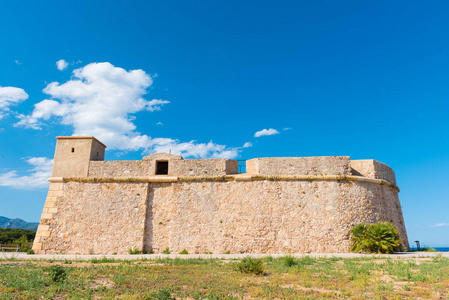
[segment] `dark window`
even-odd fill
[[[71,150],[72,154],[75,150],[75,148],[72,148]]]
[[[156,175],[167,175],[168,173],[168,161],[160,161],[156,162]]]

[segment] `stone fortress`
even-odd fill
[[[104,161],[105,145],[93,137],[58,137],[50,186],[33,247],[35,253],[56,254],[125,254],[131,249],[161,253],[168,247],[173,254],[185,249],[190,253],[257,253],[350,252],[350,229],[361,222],[370,223],[388,221],[397,226],[404,246],[409,247],[393,169],[384,164],[373,160],[351,160],[347,156],[257,158],[246,161],[246,173],[238,173],[238,161],[226,159],[184,159],[180,156],[163,153],[158,153],[143,157],[142,161]]]

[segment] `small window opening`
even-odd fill
[[[71,150],[72,154],[75,150],[75,148],[72,148]]]
[[[156,164],[156,175],[167,175],[168,173],[168,161],[157,161]]]
[[[99,156],[99,152],[97,152],[97,158]]]

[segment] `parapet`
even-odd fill
[[[75,137],[57,137],[57,141],[52,174],[52,178],[63,177],[69,178],[86,177],[143,177],[166,176],[174,178],[181,177],[202,177],[207,178],[238,174],[238,161],[228,159],[185,159],[181,156],[167,153],[157,153],[145,156],[139,161],[103,161],[106,146],[93,137]],[[382,179],[396,186],[395,174],[389,166],[374,160],[352,160],[347,156],[325,156],[321,157],[279,157],[255,158],[246,161],[246,175],[265,176],[359,176],[375,179]]]
[[[256,158],[246,161],[246,170],[248,174],[271,175],[351,175],[350,158],[346,156],[327,156],[323,157],[282,157],[260,158]]]
[[[234,160],[224,159],[188,159],[184,160],[181,156],[164,153],[158,153],[146,156],[140,161],[106,161],[100,162],[90,161],[89,168],[88,177],[116,177],[159,176],[167,175],[170,176],[223,176],[238,173],[238,162]]]
[[[351,160],[351,164],[352,174],[356,176],[362,176],[370,178],[379,179],[383,179],[395,185],[396,185],[396,180],[394,171],[387,165],[372,159],[368,159],[366,160]]]

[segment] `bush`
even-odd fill
[[[20,239],[24,234],[26,237],[27,241],[31,242],[35,239],[36,231],[21,229],[12,229],[8,228],[6,229],[0,228],[0,243],[3,244],[12,244],[14,241]]]
[[[13,244],[21,246],[20,247],[20,251],[23,252],[28,252],[29,249],[30,251],[30,243],[29,243],[26,235],[25,234],[20,237],[20,238],[13,241]]]
[[[249,257],[245,257],[238,263],[237,268],[240,272],[245,273],[253,273],[257,275],[263,274],[264,273],[264,269],[265,267],[261,259],[257,259]]]
[[[163,252],[163,254],[170,254],[170,251],[168,246]]]
[[[282,257],[282,261],[285,266],[287,267],[291,267],[297,265],[297,261],[296,260],[293,256],[289,255],[288,256]]]
[[[178,253],[180,254],[189,254],[187,250],[185,249],[184,249],[180,252]]]
[[[65,271],[64,267],[58,265],[54,265],[49,268],[49,274],[51,281],[56,283],[59,282],[63,282],[67,277],[66,271]]]
[[[34,255],[35,254],[34,251],[35,250],[29,249],[27,251],[28,256],[29,255]]]
[[[382,253],[392,253],[401,249],[402,242],[397,229],[394,225],[388,222],[382,222],[384,223],[368,224],[362,223],[355,226],[351,229],[352,236],[351,239],[351,252],[357,252]]]
[[[175,299],[171,297],[171,294],[169,290],[165,288],[163,288],[156,292],[152,292],[149,296],[145,297],[145,299],[158,300],[168,300]]]
[[[132,247],[133,248],[129,248],[128,252],[131,256],[132,255],[142,254],[142,253],[139,249]]]

